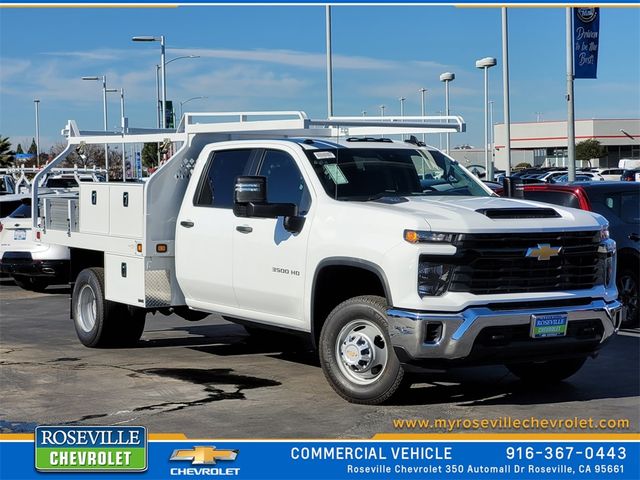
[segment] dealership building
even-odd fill
[[[567,166],[567,121],[543,121],[541,122],[511,123],[511,167],[523,162],[535,166]],[[590,119],[588,120],[575,120],[575,144],[591,139],[599,141],[605,152],[601,159],[593,159],[589,162],[577,162],[577,167],[618,167],[619,159],[640,159],[640,119]],[[507,160],[505,148],[506,142],[505,124],[496,124],[494,128],[495,140],[495,169],[506,170]]]
[[[541,122],[511,123],[511,166],[514,167],[521,163],[527,163],[533,166],[567,166],[567,121],[543,121]],[[640,159],[640,119],[591,119],[587,120],[575,120],[575,133],[576,145],[582,141],[592,139],[599,141],[604,150],[605,154],[602,158],[584,162],[577,161],[577,167],[608,167],[617,168],[620,159]],[[458,147],[451,150],[451,156],[469,168],[478,167],[484,173],[485,155],[483,147]],[[505,170],[507,163],[505,147],[506,139],[504,124],[495,124],[494,128],[495,148],[493,153],[496,170]]]

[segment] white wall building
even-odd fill
[[[541,165],[550,166],[566,166],[567,156],[567,125],[566,121],[548,121],[511,124],[511,166],[515,167],[519,163],[525,162],[535,166]],[[640,119],[590,119],[590,120],[575,120],[575,136],[576,144],[582,141],[590,139],[598,140],[605,149],[606,154],[603,158],[592,160],[590,164],[577,162],[577,166],[606,167],[617,167],[620,158],[640,159]],[[495,169],[506,170],[507,161],[505,153],[506,136],[504,124],[496,124],[494,128],[495,140]]]

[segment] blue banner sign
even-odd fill
[[[574,69],[574,78],[591,79],[597,78],[597,68],[599,41],[599,8],[578,7],[573,9]]]
[[[154,440],[154,435],[149,435],[148,450],[148,469],[143,472],[73,472],[73,480],[97,479],[102,480],[195,479],[230,478],[259,480],[316,479],[365,479],[369,480],[406,479],[472,479],[571,480],[594,479],[637,480],[640,476],[640,444],[634,435],[593,436],[584,435],[581,441],[570,435],[567,440],[558,439],[561,434],[534,440],[493,435],[486,439],[471,435],[469,440],[330,440],[324,441],[290,440],[259,441],[245,440]],[[0,444],[0,478],[18,480],[53,477],[50,472],[37,471],[34,464],[35,453],[40,449],[42,441],[39,434],[37,442],[25,440],[7,440],[8,434]],[[127,447],[133,433],[114,433],[108,438],[100,438],[99,449],[113,441]],[[77,439],[72,427],[66,434],[68,438]]]

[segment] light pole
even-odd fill
[[[380,105],[381,117],[384,117],[385,111],[386,106],[384,105]]]
[[[124,92],[124,88],[118,89],[107,89],[107,93],[120,93],[120,102],[121,124],[121,132],[123,136],[126,132],[125,109]],[[125,145],[124,141],[121,146],[122,150],[122,170],[123,174],[122,181],[126,183],[126,168]]]
[[[180,116],[182,119],[183,111],[183,105],[191,101],[199,99],[205,99],[210,98],[207,96],[196,96],[180,102]]]
[[[156,98],[157,102],[156,106],[158,123],[158,128],[161,128],[161,110],[160,87],[160,72],[161,68],[160,65],[156,64]],[[189,59],[200,58],[200,55],[186,55],[184,56],[179,56],[166,61],[165,66],[177,60],[184,59]]]
[[[36,130],[36,167],[39,167],[40,143],[39,134],[39,106],[40,100],[38,99],[34,99],[35,110]]]
[[[104,131],[107,132],[108,130],[108,123],[107,100],[107,84],[106,75],[102,75],[101,77],[97,76],[86,76],[82,77],[82,80],[93,81],[98,81],[102,78],[103,102],[103,115]],[[105,143],[104,147],[105,151],[105,158],[106,180],[108,181],[109,174],[108,161],[108,144]]]
[[[427,89],[423,87],[419,89],[419,93],[421,94],[421,116],[425,117],[425,95],[427,91]],[[422,139],[423,143],[426,143],[426,136],[424,132],[422,135]]]
[[[362,110],[362,117],[366,117],[367,112],[365,111],[367,110]]]
[[[132,37],[132,41],[137,42],[154,42],[159,41],[161,48],[161,59],[160,63],[161,73],[161,83],[160,87],[161,93],[161,128],[166,128],[166,72],[165,65],[166,67],[165,56],[165,38],[163,34],[159,37],[149,36],[136,36]]]
[[[489,157],[489,146],[488,123],[488,69],[496,65],[497,61],[494,57],[485,57],[484,58],[477,60],[475,64],[476,68],[483,69],[484,73],[484,123],[485,129],[484,133],[485,153],[485,159],[486,179],[490,181],[494,181],[494,173],[493,162]]]
[[[449,116],[449,83],[455,79],[455,74],[450,72],[446,72],[440,75],[440,81],[445,82],[445,116]],[[450,152],[450,133],[446,133],[446,152],[448,156]]]
[[[489,139],[491,151],[491,157],[493,162],[495,152],[494,131],[493,113],[494,101],[492,100],[488,102],[489,106]]]

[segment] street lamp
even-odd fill
[[[39,134],[39,106],[40,100],[38,99],[34,99],[35,110],[36,130],[36,167],[39,167],[40,143]]]
[[[421,116],[425,117],[425,95],[427,91],[427,89],[423,87],[419,89],[419,93],[421,94]],[[424,132],[422,135],[422,139],[423,143],[426,143],[426,136]]]
[[[183,105],[191,101],[199,99],[205,99],[210,98],[207,96],[196,96],[180,102],[180,116],[182,119],[183,111]]]
[[[386,106],[384,105],[380,105],[381,117],[384,117],[385,111]]]
[[[132,41],[137,42],[154,42],[159,41],[161,48],[161,59],[160,63],[161,71],[161,109],[162,115],[160,127],[162,128],[166,128],[166,92],[165,49],[165,38],[163,34],[159,37],[149,36],[136,36],[132,37]]]
[[[405,97],[401,97],[399,98],[400,104],[400,116],[403,117],[404,117],[404,103],[406,99]]]
[[[493,161],[490,161],[489,156],[488,121],[488,69],[496,65],[497,61],[494,57],[485,57],[475,62],[475,67],[484,70],[484,123],[485,129],[484,133],[485,153],[485,157],[486,179],[490,181],[494,181],[494,174]]]
[[[106,74],[101,76],[86,76],[82,77],[82,80],[93,81],[97,81],[102,80],[103,100],[103,117],[104,131],[107,132],[108,130],[107,98],[107,85]],[[108,182],[108,144],[105,143],[104,147],[105,151],[105,159],[106,179]]]
[[[362,110],[361,113],[362,113],[362,117],[366,117],[367,112],[365,111],[367,110]]]
[[[118,89],[107,89],[107,93],[120,93],[120,102],[121,124],[121,132],[124,138],[126,131],[125,111],[124,92],[124,88]],[[126,183],[126,169],[125,146],[124,141],[121,146],[122,150],[122,168],[123,176],[122,181]]]
[[[160,88],[160,72],[161,66],[156,64],[156,92],[157,106],[158,128],[161,128],[161,115],[162,107],[161,109]],[[165,66],[177,60],[184,59],[200,58],[200,55],[187,55],[185,56],[179,56],[171,59],[165,62]]]
[[[446,72],[440,75],[439,80],[445,83],[445,116],[449,116],[449,83],[455,79],[455,74],[450,72]],[[446,133],[446,150],[447,156],[450,152],[450,133]]]

